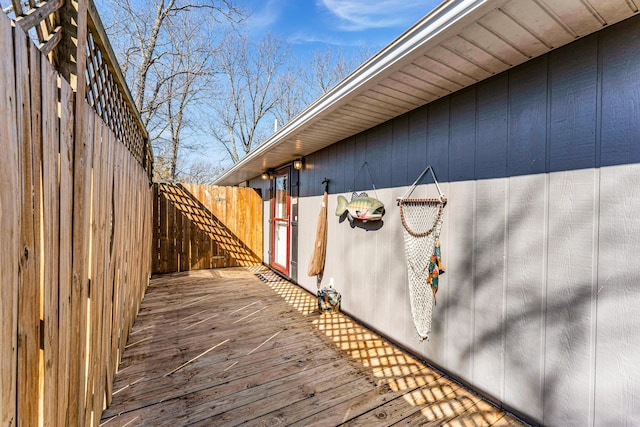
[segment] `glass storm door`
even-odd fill
[[[288,276],[290,267],[290,228],[291,224],[290,219],[290,192],[289,167],[276,171],[274,175],[274,190],[272,202],[272,267],[280,271]]]

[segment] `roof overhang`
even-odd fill
[[[268,169],[272,169],[319,150],[518,65],[638,13],[638,8],[630,0],[450,0],[444,2],[276,132],[217,179],[217,185],[235,185],[256,177]]]

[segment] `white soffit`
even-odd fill
[[[497,74],[610,25],[638,14],[640,0],[450,0],[444,2],[298,115],[221,176],[215,184],[222,185],[236,185],[259,175],[268,169],[277,167],[314,152],[445,96]]]

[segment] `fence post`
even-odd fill
[[[85,102],[86,87],[84,77],[86,70],[87,16],[87,1],[79,1],[76,19],[77,25],[77,43],[75,51],[76,62],[75,125],[73,186],[75,197],[73,209],[73,241],[73,278],[71,294],[71,307],[73,331],[71,345],[76,361],[70,375],[71,390],[75,390],[77,394],[69,397],[69,425],[85,425],[84,413],[85,407],[85,398],[86,318],[88,287],[88,275],[86,263],[90,224],[91,164],[93,148],[93,138],[87,137],[92,115],[87,113],[91,110]],[[71,20],[68,14],[64,19]]]

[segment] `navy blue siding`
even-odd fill
[[[477,134],[478,142],[476,146],[476,178],[484,179],[504,177],[507,173],[508,119],[508,74],[504,73],[494,78],[479,84],[477,90],[477,105],[478,111]]]
[[[356,139],[357,138],[353,137],[348,139],[340,145],[344,145],[344,156],[339,160],[343,168],[343,174],[344,180],[341,186],[342,188],[342,192],[346,192],[353,190],[352,186],[357,170],[355,170],[355,161]]]
[[[545,172],[547,120],[547,74],[548,56],[533,60],[509,72],[509,125],[508,170],[509,176],[535,174]]]
[[[449,174],[448,149],[450,137],[450,121],[449,110],[450,98],[446,97],[429,105],[428,121],[427,126],[427,157],[426,162],[421,169],[424,169],[427,165],[431,165],[434,169],[438,180],[445,182],[450,180]]]
[[[337,146],[343,146],[343,144],[335,144],[327,149],[327,158],[326,177],[330,179],[330,187],[332,187],[331,191],[337,192],[337,187],[342,185],[343,179],[339,177],[343,169],[342,165],[338,163],[337,152]]]
[[[335,175],[333,175],[332,187],[331,191],[338,193],[346,192],[345,183],[345,168],[343,163],[346,155],[346,143],[333,145],[336,148],[333,159],[336,165]]]
[[[249,181],[248,186],[257,190],[260,192],[263,201],[266,201],[270,199],[270,193],[269,180],[264,180],[263,181],[261,177],[257,177]]]
[[[348,191],[359,191],[371,188],[370,179],[367,174],[366,170],[362,170],[362,166],[367,160],[366,156],[367,148],[367,134],[360,134],[355,137],[354,155],[353,172],[353,181],[348,183]]]
[[[597,81],[597,41],[596,37],[590,37],[573,43],[575,54],[568,58],[560,52],[555,52],[550,55],[550,113],[551,121],[549,127],[549,171],[590,168],[595,165],[595,148]]]
[[[368,161],[377,189],[410,185],[427,165],[432,165],[440,182],[506,177],[640,162],[640,18],[636,17],[592,35],[468,88],[420,108],[307,157],[308,168],[302,174],[302,196],[320,195],[322,191],[321,180],[325,175],[332,180],[331,193],[373,189],[369,173],[359,170]]]
[[[393,121],[393,138],[392,147],[391,164],[408,164],[409,159],[407,157],[408,151],[409,115],[404,115]],[[394,187],[405,185],[408,179],[407,168],[408,167],[398,168],[389,167],[385,165],[384,167],[389,168],[391,172],[391,186]]]
[[[406,155],[407,161],[406,173],[407,175],[404,183],[398,182],[394,182],[395,187],[406,184],[414,177],[418,177],[427,161],[427,156],[426,143],[427,139],[428,107],[423,107],[413,111],[408,114],[408,135]]]
[[[475,179],[476,129],[476,86],[458,92],[451,97],[450,114],[449,160],[449,180],[456,181],[463,181]]]
[[[601,37],[598,51],[602,62],[602,86],[601,103],[602,107],[601,132],[601,165],[606,166],[640,162],[640,19],[634,18],[621,23],[610,29],[615,31],[603,31]],[[618,37],[618,34],[624,34],[623,38]]]

